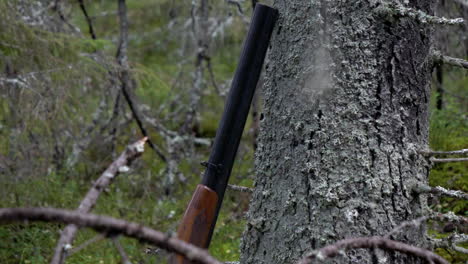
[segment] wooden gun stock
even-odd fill
[[[189,204],[178,229],[177,238],[192,244],[201,248],[207,248],[210,237],[211,228],[215,220],[217,204],[218,202],[218,194],[205,185],[199,184],[196,189]],[[168,263],[172,264],[188,264],[193,263],[179,255],[173,255]]]

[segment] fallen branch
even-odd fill
[[[84,198],[81,202],[77,210],[80,213],[87,213],[93,208],[96,203],[99,196],[104,189],[111,184],[112,180],[121,172],[125,172],[129,170],[128,167],[132,161],[143,153],[144,149],[144,145],[147,140],[146,137],[128,146],[124,152],[111,164],[95,182]],[[50,264],[55,264],[64,263],[68,249],[69,249],[78,229],[78,226],[72,224],[65,227],[61,234],[59,241],[57,244],[54,255]]]
[[[175,253],[182,255],[190,260],[206,264],[219,264],[223,263],[214,258],[205,250],[197,247],[173,237],[169,237],[162,232],[140,225],[140,224],[110,217],[84,213],[74,211],[50,208],[0,208],[0,223],[24,221],[40,221],[62,223],[67,224],[71,224],[82,227],[87,227],[103,233],[112,234],[120,234],[143,241]]]
[[[446,260],[432,252],[428,250],[381,237],[373,236],[375,237],[369,237],[353,238],[341,240],[336,243],[314,251],[306,256],[297,263],[300,264],[307,264],[312,263],[313,260],[324,260],[328,258],[331,258],[339,254],[345,250],[363,248],[378,248],[386,250],[398,251],[404,253],[422,258],[426,260],[430,263],[443,264],[449,264]]]

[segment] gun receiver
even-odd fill
[[[179,227],[177,237],[198,247],[208,248],[213,232],[233,165],[235,157],[246,121],[251,103],[260,74],[272,31],[278,15],[277,10],[261,4],[256,4],[250,27],[232,83],[220,124],[215,139],[209,161],[205,163],[206,169],[202,182],[198,185],[186,210],[185,214]],[[170,261],[171,264],[188,264],[193,263],[181,256],[173,256]]]

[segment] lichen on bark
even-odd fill
[[[424,215],[426,208],[425,197],[411,192],[413,184],[426,183],[429,166],[418,150],[427,147],[431,30],[430,26],[405,17],[389,19],[375,11],[379,1],[358,0],[354,1],[291,1],[277,0],[274,4],[281,14],[273,36],[266,71],[264,112],[256,155],[256,185],[249,211],[248,222],[241,247],[241,263],[293,263],[307,252],[344,238],[385,234],[400,223]],[[379,263],[406,263],[410,259],[399,254],[378,253],[374,255],[365,250],[348,251],[347,257],[334,260],[343,263],[371,263],[378,258]],[[424,226],[397,238],[419,245],[424,245]],[[411,1],[410,7],[431,13],[432,1]]]

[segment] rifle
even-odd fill
[[[202,163],[206,168],[202,182],[197,187],[188,206],[178,229],[177,238],[202,248],[208,248],[213,232],[233,165],[235,157],[245,124],[251,103],[260,74],[272,31],[278,15],[277,10],[262,4],[256,4],[248,33],[235,74],[215,139],[212,151],[208,162]],[[170,264],[187,264],[193,263],[179,255],[171,256]]]

